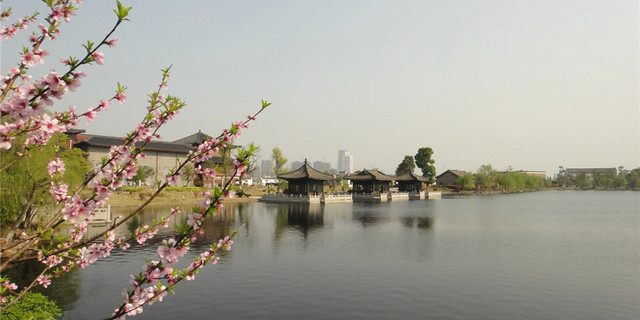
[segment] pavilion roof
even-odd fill
[[[282,179],[289,180],[311,180],[326,181],[334,178],[333,176],[319,171],[309,166],[305,158],[305,164],[296,170],[286,173],[277,175],[277,177]]]
[[[410,172],[410,173],[405,174],[397,177],[396,181],[405,181],[428,182],[429,180],[429,178],[416,175],[414,172]]]
[[[365,169],[357,173],[348,175],[343,178],[352,181],[393,181],[398,179],[394,176],[387,175],[375,169]]]

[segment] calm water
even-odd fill
[[[254,203],[228,206],[225,213],[207,222],[207,238],[214,240],[242,224],[247,224],[237,236],[232,251],[224,255],[217,266],[207,267],[193,281],[179,285],[176,295],[168,295],[163,302],[145,307],[140,319],[202,318],[251,319],[601,319],[638,319],[640,315],[640,192],[578,192],[566,191],[500,195],[466,196],[424,201],[407,201],[376,204],[331,204],[324,206],[301,206]],[[130,273],[140,271],[144,258],[154,258],[155,245],[133,248],[125,255],[117,254],[84,270],[75,272],[54,284],[51,291],[65,308],[64,319],[87,319],[108,316],[121,300],[120,292],[127,286]],[[191,251],[202,251],[204,243]],[[161,214],[157,208],[150,216]]]

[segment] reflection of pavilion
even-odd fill
[[[276,233],[278,238],[284,230],[289,227],[301,231],[304,235],[306,237],[310,231],[324,227],[323,211],[324,213],[324,206],[310,206],[302,204],[289,204],[278,209],[276,221]]]

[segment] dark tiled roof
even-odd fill
[[[144,151],[161,151],[179,153],[183,153],[185,154],[194,149],[190,146],[186,145],[172,142],[154,141],[150,141],[145,147]],[[120,137],[98,136],[91,136],[75,144],[76,146],[80,147],[84,145],[109,148],[116,145],[120,145],[124,142],[124,138]],[[143,146],[143,142],[138,142],[134,145],[138,147]]]
[[[466,175],[467,173],[466,171],[458,170],[448,170],[444,172],[436,177],[436,179],[440,177],[448,172],[452,173],[453,174],[458,177]]]
[[[411,172],[406,174],[397,177],[396,181],[411,181],[428,182],[429,180],[429,178],[416,175],[414,172]]]
[[[196,133],[188,136],[174,141],[172,143],[182,144],[192,146],[197,146],[203,143],[203,141],[208,140],[213,138],[213,136],[203,133],[200,130]],[[228,149],[235,149],[239,147],[236,145],[230,144]]]
[[[311,180],[326,181],[334,178],[333,176],[328,174],[323,173],[309,166],[306,161],[303,166],[294,171],[278,175],[278,178],[289,180],[301,180],[306,179]]]
[[[377,170],[373,169],[370,170],[366,169],[356,174],[351,174],[344,177],[344,179],[355,181],[395,181],[397,177],[384,174]]]
[[[200,130],[196,133],[188,136],[174,141],[172,142],[175,143],[190,145],[195,146],[201,144],[204,140],[211,139],[213,136],[202,133]]]

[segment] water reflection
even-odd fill
[[[353,220],[358,221],[364,228],[371,226],[384,222],[388,221],[390,219],[389,208],[389,203],[354,203],[352,207],[352,214]]]
[[[322,228],[324,225],[324,205],[295,204],[279,206],[277,210],[275,236],[276,240],[280,239],[285,230],[289,229],[289,228],[300,231],[306,239],[310,232],[316,229]]]
[[[66,310],[71,309],[78,297],[79,288],[81,284],[81,278],[77,276],[78,269],[73,270],[62,274],[58,277],[53,279],[52,283],[46,288],[39,286],[32,289],[32,292],[40,293],[45,295],[55,302],[62,310]],[[45,266],[41,262],[33,260],[19,263],[12,267],[8,272],[10,279],[17,284],[19,288],[23,288],[27,286],[41,273]]]
[[[432,229],[434,225],[435,221],[433,218],[429,217],[404,217],[400,219],[404,227],[409,228],[415,228],[417,227],[418,229],[425,230]]]

